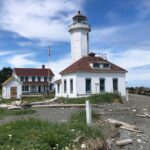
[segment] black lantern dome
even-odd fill
[[[87,23],[87,17],[82,15],[79,10],[77,14],[77,16],[76,14],[73,18],[74,23]]]

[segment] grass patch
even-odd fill
[[[109,103],[117,102],[122,103],[122,101],[121,96],[115,93],[106,93],[102,94],[95,94],[88,97],[76,98],[60,98],[60,102],[62,102],[66,104],[85,104],[85,101],[88,100],[93,104]]]
[[[78,143],[75,142],[75,139],[82,136],[83,137],[87,139],[91,138],[93,139],[98,137],[99,138],[103,139],[103,136],[101,128],[93,127],[89,127],[86,125],[85,118],[85,112],[81,112],[77,114],[74,114],[68,122],[59,124],[57,123],[49,123],[47,122],[34,119],[19,121],[14,122],[1,126],[0,127],[0,149],[17,149],[26,150],[30,149],[37,150],[54,150],[52,149],[61,150],[65,150],[65,147],[69,147],[69,149],[74,149],[74,147],[78,147]],[[98,117],[97,115],[93,114],[94,120]]]
[[[54,93],[50,93],[50,95],[46,95],[42,96],[43,95],[39,96],[25,97],[22,98],[22,100],[28,102],[26,103],[36,102],[43,101],[54,98]],[[10,104],[14,101],[16,101],[16,99],[2,99],[0,102],[0,104]]]
[[[35,110],[29,109],[15,110],[1,109],[0,110],[0,119],[1,119],[8,116],[14,116],[23,115],[32,114],[36,112]]]

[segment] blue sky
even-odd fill
[[[0,69],[4,67],[39,67],[43,64],[50,66],[56,75],[56,79],[59,78],[58,74],[60,71],[71,63],[70,46],[70,35],[67,28],[72,22],[72,18],[77,12],[79,10],[88,17],[88,21],[92,28],[90,35],[90,50],[99,53],[106,53],[108,60],[128,70],[127,77],[128,86],[146,86],[150,87],[150,0],[71,0],[18,0],[0,0]],[[50,63],[48,63],[48,45],[51,44],[51,52]]]

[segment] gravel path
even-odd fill
[[[129,102],[122,105],[115,105],[111,106],[109,105],[105,108],[108,108],[103,112],[107,112],[109,114],[107,115],[103,115],[103,118],[106,119],[110,118],[136,125],[142,133],[136,133],[121,129],[119,129],[120,135],[120,139],[126,139],[130,138],[133,139],[133,143],[123,147],[116,147],[113,143],[113,147],[112,150],[150,150],[150,118],[141,117],[137,117],[136,114],[142,114],[146,111],[149,115],[150,113],[150,97],[138,95],[131,95],[130,93],[129,98]]]
[[[34,108],[35,111],[36,109],[36,113],[28,115],[12,116],[8,116],[2,119],[0,119],[0,125],[2,125],[6,123],[8,123],[12,121],[27,119],[33,118],[40,119],[44,121],[53,122],[64,122],[68,121],[69,118],[71,114],[75,113],[75,112],[79,111],[79,108],[75,108],[71,107],[73,108]]]
[[[108,114],[101,116],[105,119],[109,118],[114,119],[132,124],[134,124],[144,133],[136,133],[121,129],[119,129],[120,135],[120,139],[124,139],[131,138],[133,139],[133,144],[125,146],[120,148],[116,147],[115,147],[114,143],[113,146],[112,150],[121,150],[119,149],[126,150],[149,150],[150,148],[150,118],[141,117],[137,117],[136,114],[142,114],[146,112],[150,114],[150,97],[138,95],[131,95],[130,93],[129,97],[129,101],[123,104],[106,104],[102,105],[98,108],[95,108],[95,111],[100,113],[103,112]],[[17,116],[13,116],[5,117],[4,119],[0,120],[0,125],[13,121],[20,119],[36,118],[44,120],[51,122],[51,121],[56,122],[66,122],[69,118],[71,114],[77,112],[81,110],[81,108],[37,108],[34,110],[38,111],[36,113],[31,115]]]

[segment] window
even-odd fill
[[[85,83],[86,93],[91,93],[91,80],[92,79],[88,78],[86,80],[85,78]]]
[[[103,64],[103,68],[109,68],[109,64],[105,63],[107,64]]]
[[[32,82],[36,81],[35,80],[35,77],[32,77]]]
[[[64,93],[66,93],[67,89],[67,82],[68,81],[64,80]]]
[[[70,93],[73,93],[73,79],[70,79]]]
[[[38,77],[38,82],[42,81],[41,80],[41,77]]]
[[[29,91],[29,86],[22,86],[22,91]]]
[[[95,68],[99,68],[99,63],[94,63],[93,66]]]
[[[105,80],[106,79],[102,78],[100,80],[100,92],[104,92],[105,90]]]
[[[118,79],[117,78],[113,78],[113,91],[116,92],[118,91]]]
[[[25,76],[25,81],[28,82],[28,76]]]
[[[20,78],[20,81],[24,82],[22,81],[24,81],[24,77],[22,75]]]
[[[46,82],[47,81],[47,77],[44,77],[44,81]]]
[[[96,69],[105,68],[109,68],[110,66],[110,64],[108,63],[93,63],[93,68],[98,68]]]
[[[48,81],[51,81],[52,77],[48,77]]]
[[[57,86],[57,93],[60,93],[60,83],[58,83]]]

